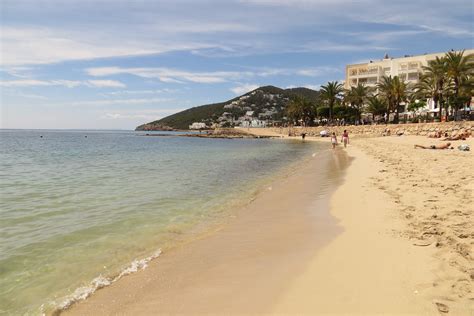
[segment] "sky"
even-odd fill
[[[409,0],[387,1],[365,0],[153,0],[0,0],[0,128],[77,129],[133,129],[137,126],[194,106],[225,101],[264,85],[272,85],[284,88],[302,86],[317,89],[328,81],[343,80],[346,64],[381,59],[385,53],[395,57],[474,48],[474,2],[470,0]]]

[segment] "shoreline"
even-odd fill
[[[245,207],[237,212],[233,219],[215,231],[198,239],[165,252],[146,269],[122,279],[106,288],[100,290],[84,301],[78,302],[62,313],[75,315],[96,313],[107,314],[123,313],[128,314],[147,314],[158,311],[171,314],[220,313],[242,314],[270,312],[274,303],[284,291],[292,277],[304,270],[306,264],[315,252],[337,235],[340,229],[328,211],[329,194],[335,187],[349,162],[344,152],[335,153],[327,150],[307,159],[305,164],[287,177],[276,181]]]

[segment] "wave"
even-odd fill
[[[160,248],[151,255],[143,259],[137,259],[131,262],[131,264],[122,270],[117,275],[108,277],[100,275],[92,280],[88,285],[77,288],[73,293],[59,300],[54,301],[48,305],[53,307],[53,315],[56,315],[69,308],[74,304],[78,302],[86,299],[96,291],[100,289],[108,286],[125,276],[147,268],[149,262],[159,257],[162,252]],[[41,307],[42,314],[45,315],[44,304]]]

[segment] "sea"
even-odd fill
[[[168,136],[145,136],[144,132],[124,131],[59,130],[0,130],[0,315],[41,315],[64,309],[79,300],[86,298],[99,288],[107,286],[130,273],[145,269],[151,260],[158,260],[168,250],[180,243],[188,241],[216,225],[223,225],[239,207],[249,202],[272,181],[288,174],[321,148],[319,143],[296,140],[262,139],[213,139],[175,136],[171,131]]]

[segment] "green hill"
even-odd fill
[[[152,122],[138,126],[135,130],[158,130],[181,129],[188,129],[191,124],[195,122],[202,122],[209,126],[215,125],[224,126],[238,125],[243,118],[250,119],[258,119],[268,121],[279,121],[284,118],[286,107],[291,98],[295,96],[302,96],[313,102],[317,102],[319,97],[319,92],[306,88],[299,88],[283,89],[272,86],[263,86],[240,96],[224,102],[204,105],[191,108]]]

